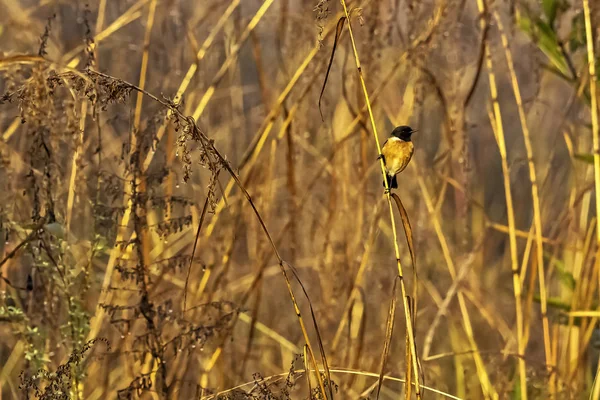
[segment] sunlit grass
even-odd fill
[[[229,0],[204,2],[143,0],[89,4],[0,1],[0,116],[0,394],[2,398],[151,398],[210,398],[347,399],[371,398],[554,399],[598,397],[599,244],[600,178],[597,87],[598,14],[588,1],[562,7],[557,1],[505,3],[479,0],[403,2]],[[416,152],[409,167],[398,176],[399,188],[387,196],[381,184],[380,144],[396,125],[413,125]]]

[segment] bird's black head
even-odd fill
[[[399,138],[405,141],[411,141],[411,137],[412,133],[416,132],[416,130],[413,130],[411,127],[407,126],[399,126],[394,129],[392,133],[392,136]]]

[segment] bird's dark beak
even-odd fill
[[[412,130],[411,133],[419,132],[418,131],[418,130]]]

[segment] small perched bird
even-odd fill
[[[409,163],[412,157],[414,150],[413,144],[411,140],[411,134],[417,131],[408,126],[399,126],[393,130],[390,137],[384,142],[381,157],[385,166],[387,183],[389,189],[398,188],[396,175],[403,171]],[[385,188],[385,181],[383,185]]]

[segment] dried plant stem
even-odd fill
[[[149,47],[151,35],[157,4],[157,0],[153,0],[150,4],[149,9],[145,32],[143,47],[142,61],[140,69],[140,77],[138,86],[143,90],[145,89],[147,70],[149,55]],[[143,99],[144,94],[141,92],[137,92],[137,96],[134,117],[134,125],[133,123],[134,131],[134,138],[139,132],[141,119],[141,115]],[[135,147],[132,142],[131,148],[134,149]]]
[[[490,398],[497,398],[498,396],[491,383],[477,344],[474,337],[473,327],[463,292],[459,290],[456,293],[462,318],[464,330],[472,350],[472,354],[479,378],[479,382],[483,391]],[[418,162],[414,158],[410,164],[415,171],[418,183],[433,226],[441,248],[450,275],[453,280],[457,280],[458,276],[454,262],[450,253],[448,242],[443,231],[436,206],[426,186],[423,178],[419,173]],[[431,347],[432,339],[428,340],[426,337],[423,349],[423,357],[427,359]],[[401,124],[386,110],[389,119],[396,125]],[[435,288],[425,282],[423,282],[430,292]],[[435,330],[434,325],[430,329],[433,333],[428,333],[427,337],[432,337]],[[439,308],[442,304],[442,298],[438,295],[439,299],[438,304]]]
[[[282,273],[285,279],[287,288],[308,349],[316,371],[319,370],[309,338],[307,330],[292,288],[286,267],[291,271],[301,288],[309,306],[311,318],[316,335],[324,371],[327,379],[327,391],[325,387],[325,383],[319,373],[315,373],[323,398],[333,398],[331,380],[329,374],[329,369],[313,306],[306,290],[295,269],[283,260],[258,210],[246,188],[225,158],[214,146],[212,141],[197,127],[193,118],[182,114],[173,104],[159,98],[145,90],[137,86],[96,71],[90,70],[90,73],[117,81],[133,90],[142,93],[175,113],[190,126],[193,131],[193,138],[201,143],[204,148],[210,147],[220,165],[229,173],[251,207],[278,261]],[[213,368],[223,350],[221,346],[215,352],[208,363],[209,369]],[[98,329],[104,314],[100,311],[96,313],[101,314],[95,321],[95,329]],[[131,214],[124,213],[128,221]],[[122,237],[121,231],[116,237]],[[90,336],[94,330],[90,329]],[[105,282],[108,275],[105,274]]]
[[[79,129],[79,133],[76,144],[76,148],[73,154],[70,179],[69,183],[67,203],[67,211],[65,221],[65,229],[67,233],[70,232],[70,227],[72,218],[72,214],[75,196],[75,184],[77,172],[77,165],[81,153],[83,149],[83,142],[86,119],[87,114],[88,100],[84,99],[81,105],[81,111]]]
[[[304,59],[301,64],[294,73],[272,107],[270,112],[265,118],[255,137],[252,139],[252,143],[242,158],[238,168],[241,170],[245,168],[250,170],[256,161],[260,152],[267,140],[268,136],[273,128],[282,109],[285,101],[289,96],[292,90],[296,85],[310,64],[318,53],[318,48],[315,46]],[[215,209],[214,215],[205,232],[206,237],[211,235],[219,218],[218,218],[225,206],[225,198],[228,196],[235,185],[231,178],[226,187],[222,197]]]
[[[204,93],[192,116],[195,120],[199,119],[215,92],[216,87],[225,76],[229,68],[237,58],[237,56],[243,44],[248,38],[259,22],[273,3],[275,0],[265,0],[257,11],[244,30],[241,35],[239,41],[231,50],[231,52],[226,59],[213,79],[210,86]]]
[[[214,149],[222,161],[225,168],[230,174],[248,202],[253,210],[259,222],[261,227],[271,246],[274,253],[278,260],[280,268],[285,280],[289,295],[290,295],[298,321],[300,325],[306,345],[315,369],[315,376],[319,385],[323,398],[333,400],[331,380],[329,376],[329,370],[316,320],[310,299],[294,268],[283,260],[280,255],[276,245],[271,236],[251,197],[238,177],[221,155]],[[315,331],[317,335],[317,340],[320,349],[324,370],[327,377],[328,389],[326,392],[323,379],[317,370],[318,366],[311,344],[303,317],[302,316],[286,270],[286,265],[290,268],[293,274],[300,285],[308,302]]]
[[[379,374],[374,372],[344,368],[331,368],[329,372],[336,374],[344,374],[361,376],[374,378],[378,378]],[[253,380],[214,394],[201,397],[201,400],[211,400],[219,398],[223,395],[233,392],[237,389],[256,384],[254,380]],[[425,385],[421,385],[422,388],[433,393],[437,394],[449,399],[458,400],[463,400],[460,398]],[[400,378],[386,375],[382,378],[386,380],[403,383],[407,384],[407,380]],[[266,381],[281,377],[287,376],[289,372],[285,372],[280,374],[270,376],[263,379]],[[306,373],[307,371],[312,372],[311,370],[307,369],[303,370],[295,370],[295,373],[302,374]],[[373,387],[378,383],[376,381]],[[305,360],[307,358],[305,354]]]
[[[207,36],[197,53],[195,62],[191,64],[182,82],[181,83],[174,100],[178,104],[181,100],[181,98],[188,87],[191,80],[195,75],[199,65],[206,55],[208,50],[213,43],[216,37],[237,7],[239,6],[240,0],[232,0],[227,8],[220,17]]]
[[[148,59],[148,52],[150,36],[156,10],[157,0],[152,0],[149,11],[145,37],[144,41],[145,45],[140,74],[140,84],[137,97],[134,118],[134,129],[131,137],[130,152],[133,153],[137,147],[137,137],[141,120],[142,98],[145,84]],[[100,296],[97,303],[95,317],[91,322],[87,340],[94,339],[98,334],[105,316],[105,311],[101,305],[108,303],[112,297],[112,291],[108,290],[112,279],[112,275],[116,261],[119,256],[119,249],[116,245],[110,254],[106,268]],[[133,204],[130,197],[126,202],[126,208],[119,224],[121,228],[116,237],[116,242],[124,240],[127,234],[127,228],[131,215]],[[133,182],[131,182],[127,192],[131,194]],[[141,174],[143,174],[147,168],[142,168]],[[148,240],[143,240],[144,244]]]
[[[413,323],[408,302],[408,297],[404,281],[397,236],[397,232],[393,210],[392,202],[387,181],[384,162],[380,157],[380,165],[386,188],[387,201],[389,207],[391,224],[393,233],[395,254],[396,258],[405,318],[407,333],[411,351],[412,370],[414,374],[415,390],[417,398],[421,398],[421,393],[419,375],[419,362],[417,357]],[[363,92],[365,98],[365,102],[368,112],[378,153],[381,154],[381,149],[374,117],[369,98],[368,92],[363,75],[359,57],[353,32],[350,17],[345,0],[341,1],[347,21],[347,25],[359,79]],[[407,375],[407,384],[410,384],[411,377]],[[405,365],[406,370],[410,369],[410,365]]]
[[[106,268],[100,297],[94,318],[91,325],[87,340],[94,338],[98,333],[105,314],[103,309],[100,305],[110,299],[111,293],[108,289],[111,281],[115,263],[119,255],[119,250],[116,246],[111,252]],[[176,99],[181,97],[186,90],[197,68],[197,64],[203,59],[213,42],[216,35],[222,28],[226,19],[222,19],[211,31],[205,40],[196,57],[196,62],[190,66],[186,75],[181,83],[177,92]],[[118,225],[123,227],[128,225],[131,214],[131,206],[130,202],[126,205],[126,209]],[[151,163],[156,152],[148,152],[142,166],[142,174],[147,171]],[[157,142],[160,142],[165,132],[167,120],[166,119],[157,131]],[[116,239],[117,242],[125,240],[126,229],[122,228],[118,233]],[[226,11],[224,15],[230,15],[234,8],[229,7]],[[143,5],[149,0],[138,2]],[[233,3],[239,3],[239,0],[234,0]],[[169,115],[173,112],[169,109],[168,113]],[[98,34],[94,39],[98,41]],[[112,27],[117,21],[111,25]]]
[[[187,90],[192,79],[195,75],[199,65],[206,55],[209,49],[213,44],[217,34],[221,31],[226,22],[238,5],[240,0],[233,0],[207,36],[197,53],[195,62],[191,64],[176,93],[174,100],[175,103],[179,103]],[[156,136],[156,141],[160,142],[167,128],[167,123],[169,118],[174,113],[170,108],[163,122],[157,131]],[[147,170],[154,156],[155,152],[148,152],[144,161],[142,168],[144,171]]]
[[[371,254],[372,248],[378,235],[378,230],[376,229],[381,217],[382,210],[381,204],[378,202],[373,211],[373,219],[370,225],[368,234],[364,246],[364,250],[357,273],[354,280],[352,289],[344,307],[343,317],[340,321],[333,339],[331,347],[332,351],[335,352],[337,348],[344,329],[349,323],[349,314],[352,308],[354,299],[358,297],[360,293],[360,289],[363,284],[363,279],[365,275]]]
[[[96,30],[101,30],[104,25],[104,23],[106,11],[107,0],[100,0],[98,9],[98,13],[96,21]]]
[[[591,111],[593,146],[595,187],[596,209],[596,217],[600,216],[600,133],[597,96],[597,89],[596,85],[597,81],[595,62],[594,41],[589,0],[582,0],[583,4],[587,45],[588,67],[590,82]],[[600,363],[599,363],[592,389],[592,393],[590,398],[600,398]],[[595,267],[597,268],[599,264],[598,257],[600,253],[600,224],[596,224],[596,238],[597,242],[596,259]],[[598,284],[600,288],[600,273],[598,275],[599,280]]]
[[[131,199],[134,193],[142,193],[146,191],[145,173],[133,172],[142,166],[135,154],[140,152],[138,143],[142,141],[141,122],[142,108],[145,88],[146,84],[149,56],[150,41],[156,13],[157,0],[152,0],[149,6],[143,43],[143,50],[139,76],[139,80],[138,87],[142,90],[137,92],[134,114],[133,129],[131,133],[130,149],[130,155],[129,160],[136,164],[129,167],[132,173],[127,192]],[[142,374],[149,374],[151,380],[156,384],[156,378],[158,371],[156,362],[161,363],[160,359],[153,355],[148,354],[142,366],[141,370]],[[139,236],[141,251],[138,256],[142,254],[142,260],[138,260],[142,266],[150,262],[150,242],[148,233],[145,229]],[[134,219],[134,226],[136,223],[136,209],[145,209],[144,203],[136,206],[130,201],[131,212]],[[163,388],[166,387],[167,382],[162,382]],[[144,280],[143,284],[145,288],[146,283]]]
[[[593,144],[594,164],[596,199],[596,215],[600,216],[600,183],[600,125],[598,111],[597,88],[597,79],[595,63],[594,40],[592,32],[591,19],[589,0],[583,0],[586,34],[588,62],[590,81],[591,113]],[[596,224],[596,231],[597,241],[600,246],[600,224]]]
[[[519,86],[507,37],[497,10],[493,10],[493,15],[498,27],[508,66],[513,90],[522,128],[528,162],[533,204],[536,247],[536,251],[541,299],[541,311],[543,319],[546,350],[548,351],[549,337],[545,334],[549,333],[547,314],[547,306],[544,273],[542,230],[539,194],[531,141]],[[516,237],[514,219],[514,212],[509,212],[509,237],[511,249],[512,272],[516,314],[518,359],[521,399],[527,400],[527,383],[525,353],[527,343],[524,336],[524,321],[521,292],[522,288],[517,260]],[[505,178],[506,197],[508,206],[510,194],[510,180],[506,181],[510,172],[506,171]],[[486,55],[488,62],[488,71],[492,73],[491,59],[488,46],[486,44]],[[506,163],[506,150],[504,147],[503,170]],[[549,366],[549,360],[550,354],[546,351],[546,361]],[[499,114],[496,121],[501,125]],[[501,133],[502,127],[497,130]]]
[[[139,0],[126,11],[122,14],[112,23],[104,29],[95,35],[93,39],[96,44],[106,39],[125,26],[142,16],[140,9],[152,0]],[[86,45],[81,45],[66,54],[61,58],[60,64],[67,64],[74,69],[79,64],[80,60],[77,56],[79,53],[85,50]]]
[[[456,294],[460,308],[464,329],[473,352],[473,357],[480,383],[483,391],[486,396],[490,398],[498,398],[498,394],[495,391],[491,383],[474,337],[474,333],[472,324],[466,304],[465,297],[462,291],[458,290]],[[418,183],[422,192],[424,201],[430,216],[430,218],[439,241],[451,278],[455,280],[459,278],[450,251],[448,243],[445,236],[431,196],[426,186],[423,178],[418,171],[417,160],[413,160],[410,165],[416,171]],[[423,351],[424,358],[428,357],[430,347],[426,344]]]

